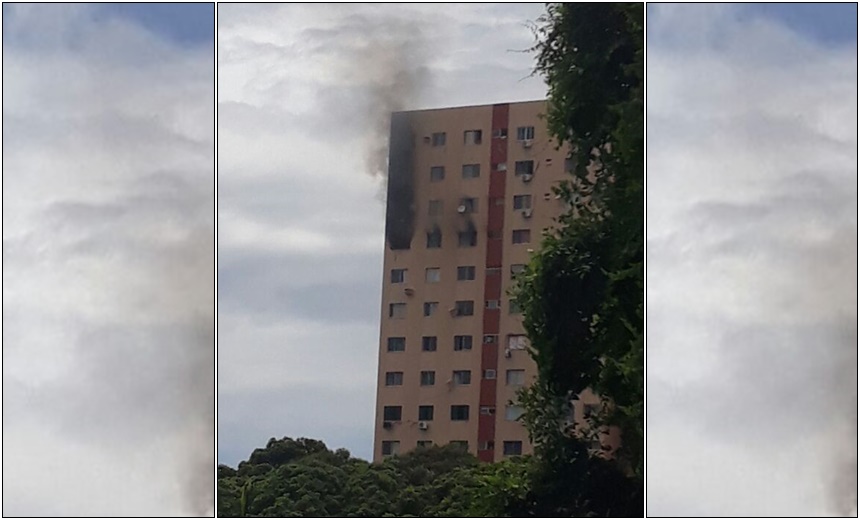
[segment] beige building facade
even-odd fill
[[[551,188],[566,177],[566,151],[551,143],[542,114],[547,106],[544,101],[526,102],[394,113],[391,134],[374,449],[374,461],[424,445],[460,443],[484,462],[533,451],[525,429],[517,420],[522,410],[511,404],[519,388],[533,381],[537,370],[527,351],[521,315],[508,294],[515,274],[529,261],[530,253],[540,245],[542,233],[565,208]],[[585,394],[573,409],[577,421],[598,400]]]

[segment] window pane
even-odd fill
[[[528,174],[533,175],[534,173],[534,161],[529,160],[527,161],[515,161],[515,175],[519,176],[520,175]]]
[[[503,455],[522,455],[522,441],[503,441]]]
[[[384,410],[383,419],[387,421],[400,421],[402,416],[402,406],[384,406]]]
[[[506,384],[513,386],[523,386],[525,379],[525,371],[521,369],[514,369],[512,370],[507,370],[506,375]]]
[[[406,269],[391,269],[391,283],[401,283],[405,282],[405,277]]]
[[[526,229],[527,230],[513,230],[512,238],[512,242],[515,244],[530,243],[530,230]]]
[[[420,376],[421,386],[433,386],[435,383],[435,371],[422,371]]]
[[[430,170],[430,180],[434,182],[443,180],[445,176],[445,171],[444,167],[440,166],[433,166]]]
[[[406,314],[406,303],[391,303],[389,309],[389,318],[400,319],[405,318]]]
[[[522,407],[513,405],[507,405],[505,412],[505,419],[509,421],[515,421],[519,419],[523,415],[524,411]]]
[[[397,351],[405,351],[405,337],[388,337],[387,343],[388,351],[394,352]]]
[[[480,176],[480,164],[467,164],[462,166],[462,176],[464,179],[477,178]]]
[[[472,336],[463,335],[459,335],[454,337],[454,351],[467,350],[471,350],[472,346]]]
[[[401,386],[403,382],[403,372],[387,372],[386,375],[386,383],[385,381],[386,386]]]
[[[469,405],[451,405],[451,420],[456,421],[465,421],[469,419]]]
[[[459,266],[457,272],[458,280],[462,281],[475,280],[475,266]]]
[[[418,415],[418,420],[425,421],[429,421],[433,420],[434,408],[431,404],[431,406],[419,406]]]
[[[432,146],[444,146],[446,143],[446,133],[442,132],[432,133]]]
[[[428,206],[428,214],[431,216],[437,216],[442,214],[443,210],[443,201],[439,200],[430,200]]]
[[[425,281],[429,283],[435,283],[440,281],[440,268],[427,268],[425,271]]]
[[[440,230],[434,230],[434,231],[427,233],[427,248],[440,248],[442,243],[442,236]]]
[[[453,375],[452,380],[455,385],[469,385],[471,382],[471,371],[466,370],[462,371],[453,371]]]
[[[435,336],[429,337],[425,335],[422,339],[422,351],[437,351],[437,337]]]
[[[438,307],[438,302],[425,302],[424,305],[424,315],[425,317],[432,316],[436,311]]]

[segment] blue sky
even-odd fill
[[[205,45],[214,45],[215,38],[214,21],[214,4],[201,3],[95,3],[85,4],[87,8],[83,16],[93,23],[98,24],[108,19],[119,18],[137,25],[169,41],[186,46]],[[16,10],[14,4],[3,3],[4,42],[35,42],[33,33],[25,28],[21,31],[15,31]]]
[[[856,45],[857,35],[857,3],[755,3],[753,4],[742,4],[745,12],[752,15],[761,16],[775,20],[812,39],[829,44],[846,45]]]

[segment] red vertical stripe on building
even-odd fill
[[[485,300],[498,300],[501,306],[501,274],[500,269],[502,265],[505,187],[506,172],[497,170],[497,165],[507,161],[507,139],[501,136],[502,130],[507,131],[509,119],[509,104],[493,105],[492,120],[490,162],[491,167],[488,200],[488,234],[485,271]],[[500,309],[489,309],[484,305],[483,328],[484,340],[492,337],[494,341],[487,343],[482,340],[481,363],[481,380],[479,402],[481,410],[492,409],[492,414],[480,413],[478,417],[478,456],[480,460],[490,462],[494,461],[496,384],[496,379],[484,379],[487,370],[497,370],[500,313]],[[480,449],[489,443],[494,443],[487,449]]]

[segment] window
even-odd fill
[[[389,306],[389,317],[395,319],[401,319],[405,318],[406,314],[406,303],[391,303]]]
[[[481,341],[485,344],[493,344],[497,343],[498,337],[498,335],[484,335],[483,337],[483,341]]]
[[[499,309],[500,305],[500,304],[499,300],[486,300],[485,305],[487,309]]]
[[[493,131],[493,137],[496,138],[507,138],[507,128],[498,128]]]
[[[469,405],[451,405],[451,421],[467,421],[469,418]]]
[[[446,133],[442,132],[432,133],[432,146],[444,146],[446,143]]]
[[[485,272],[487,276],[499,276],[501,273],[501,268],[499,267],[490,267],[486,268]]]
[[[524,271],[526,266],[524,265],[526,264],[512,264],[510,270],[511,268],[511,277],[512,279],[518,274]]]
[[[458,213],[473,213],[477,212],[478,201],[477,198],[464,198],[460,200],[460,205],[458,208]]]
[[[473,230],[474,231],[464,231],[458,232],[458,245],[461,247],[471,247],[476,246],[477,242],[477,232]]]
[[[534,139],[534,126],[527,126],[525,127],[517,127],[517,140],[530,140]]]
[[[502,231],[500,230],[488,230],[488,239],[493,240],[500,240],[502,237]]]
[[[505,411],[505,419],[509,421],[517,421],[523,415],[524,411],[521,406],[511,405],[507,405]]]
[[[452,380],[454,385],[469,385],[471,382],[471,371],[467,370],[462,370],[458,371],[453,371]]]
[[[496,163],[494,166],[494,170],[502,172],[505,172],[507,169],[506,163],[502,162],[500,163]]]
[[[456,316],[472,316],[474,313],[474,301],[456,301],[454,310]]]
[[[530,242],[530,230],[526,229],[521,229],[519,230],[513,230],[512,236],[512,240],[513,244],[521,244]]]
[[[418,441],[417,442],[417,447],[420,448],[427,448],[432,447],[433,443],[432,441],[426,440],[420,440]]]
[[[468,441],[462,440],[453,440],[455,441],[450,441],[449,444],[456,447],[460,449],[461,451],[466,452],[468,451]]]
[[[418,421],[432,421],[434,414],[434,407],[431,405],[423,405],[418,407]]]
[[[480,441],[478,449],[484,451],[489,450],[493,450],[494,448],[494,441]]]
[[[485,379],[492,380],[496,379],[496,370],[494,369],[486,369],[483,374],[483,378]]]
[[[436,283],[440,281],[440,268],[426,268],[425,273],[425,282],[430,283]]]
[[[530,209],[532,206],[532,195],[515,195],[513,199],[514,210]]]
[[[462,166],[462,178],[467,179],[478,178],[480,175],[480,164],[466,164]]]
[[[430,170],[430,178],[431,182],[436,182],[444,180],[445,174],[445,170],[443,166],[432,166]]]
[[[507,456],[513,456],[522,454],[522,441],[503,441],[503,454]]]
[[[576,164],[576,162],[575,158],[570,157],[565,159],[564,166],[564,171],[568,173],[574,172]]]
[[[442,214],[443,210],[443,200],[430,200],[428,204],[428,215],[433,216],[438,216]]]
[[[401,386],[403,383],[403,372],[386,372],[386,376],[385,385],[388,386]]]
[[[525,174],[534,175],[534,161],[529,160],[527,161],[515,161],[515,175],[519,176]]]
[[[424,305],[424,316],[427,317],[432,316],[436,311],[438,307],[438,302],[425,302]]]
[[[427,248],[440,248],[442,244],[442,238],[441,231],[437,228],[432,231],[427,233]]]
[[[388,456],[397,455],[399,451],[399,447],[400,443],[399,441],[382,441],[382,456]]]
[[[405,337],[389,337],[387,340],[387,350],[390,352],[400,352],[405,351]]]
[[[437,336],[423,336],[422,339],[422,351],[432,352],[437,350]]]
[[[506,384],[510,386],[520,386],[524,385],[525,381],[525,371],[522,369],[512,369],[506,371]]]
[[[508,348],[511,350],[526,350],[529,345],[529,341],[527,335],[508,335]]]
[[[466,281],[475,280],[476,270],[475,266],[458,266],[457,271],[457,281]]]
[[[491,406],[483,406],[481,407],[480,408],[480,414],[483,415],[492,416],[490,415],[495,415],[495,407]]]
[[[401,421],[402,415],[402,406],[384,406],[383,420],[388,421]]]
[[[468,130],[464,132],[464,144],[481,144],[482,138],[482,130]]]
[[[522,310],[519,304],[516,300],[512,299],[510,300],[509,301],[509,314],[521,314]]]
[[[435,385],[435,371],[421,371],[420,376],[420,386],[431,386]]]
[[[472,336],[464,335],[455,335],[454,338],[454,350],[457,351],[472,350]]]
[[[404,283],[405,281],[406,269],[391,269],[391,283]]]

